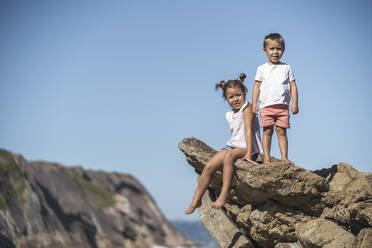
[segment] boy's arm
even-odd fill
[[[292,101],[291,110],[292,114],[297,114],[299,112],[298,105],[298,92],[296,84],[294,80],[292,81],[290,81],[290,90]]]
[[[252,105],[253,111],[254,113],[258,113],[258,107],[257,103],[260,93],[261,81],[257,81],[256,79],[255,84],[253,89],[252,102],[253,107]]]
[[[240,159],[245,160],[253,164],[257,164],[256,162],[252,160],[253,146],[253,137],[252,128],[255,115],[252,111],[252,105],[250,104],[248,104],[243,111],[244,117],[244,133],[246,141],[247,151],[247,152],[243,158]]]

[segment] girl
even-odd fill
[[[193,213],[195,209],[201,205],[201,199],[209,184],[215,171],[223,165],[223,183],[221,192],[218,198],[214,203],[212,207],[218,209],[224,206],[228,196],[233,173],[233,165],[236,160],[239,159],[245,160],[253,164],[257,164],[252,158],[253,153],[257,153],[262,152],[262,149],[260,139],[260,132],[258,120],[252,109],[252,105],[246,100],[247,89],[243,82],[246,77],[245,73],[241,73],[238,80],[230,80],[226,83],[223,81],[216,85],[216,90],[222,87],[223,96],[232,108],[233,109],[225,114],[231,130],[231,137],[224,148],[215,154],[207,163],[198,181],[198,185],[193,198],[192,202],[189,207],[185,210],[185,214],[189,214]]]

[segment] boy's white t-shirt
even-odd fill
[[[290,65],[280,62],[279,64],[273,65],[266,63],[258,67],[256,73],[255,80],[261,82],[259,101],[260,105],[260,108],[276,104],[284,104],[289,105],[290,101],[290,81],[296,80],[294,74]]]
[[[230,128],[231,134],[231,138],[227,141],[226,145],[232,147],[247,148],[244,127],[244,115],[243,111],[249,102],[245,102],[238,112],[230,111],[226,113],[226,118],[228,122]],[[254,118],[252,129],[252,152],[257,153],[263,153],[261,142],[260,129],[259,123],[257,117]]]

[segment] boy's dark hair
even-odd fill
[[[276,41],[280,43],[284,52],[285,48],[285,43],[283,37],[278,33],[271,33],[267,35],[266,35],[264,39],[263,44],[264,50],[266,47],[268,39],[269,40]]]
[[[247,87],[243,84],[243,82],[246,77],[247,76],[243,73],[242,72],[239,76],[239,78],[235,80],[230,80],[226,83],[225,81],[221,81],[220,83],[215,85],[215,89],[217,90],[220,88],[221,88],[223,92],[222,96],[226,99],[226,92],[228,88],[236,88],[236,87],[241,89],[245,95],[246,95],[248,91]]]

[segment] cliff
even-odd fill
[[[58,248],[68,247],[89,248],[113,248],[117,247],[138,248],[146,248],[155,245],[166,246],[195,245],[195,243],[185,238],[169,224],[146,189],[132,175],[85,170],[79,167],[65,167],[55,163],[41,162],[28,162],[21,156],[0,149],[0,248],[34,248],[45,248],[49,247]]]
[[[238,159],[235,164],[235,171],[230,193],[230,199],[223,209],[218,210],[210,208],[212,203],[221,190],[222,182],[222,171],[217,171],[208,190],[203,197],[201,206],[198,210],[201,219],[207,229],[221,248],[273,247],[278,248],[321,248],[363,248],[372,247],[372,174],[359,172],[346,163],[340,163],[329,168],[318,171],[310,171],[298,166],[291,166],[277,160],[268,164],[253,165]],[[217,152],[202,142],[194,138],[188,138],[181,141],[178,146],[186,156],[187,162],[200,174],[208,160]],[[262,156],[257,159],[262,162]]]

